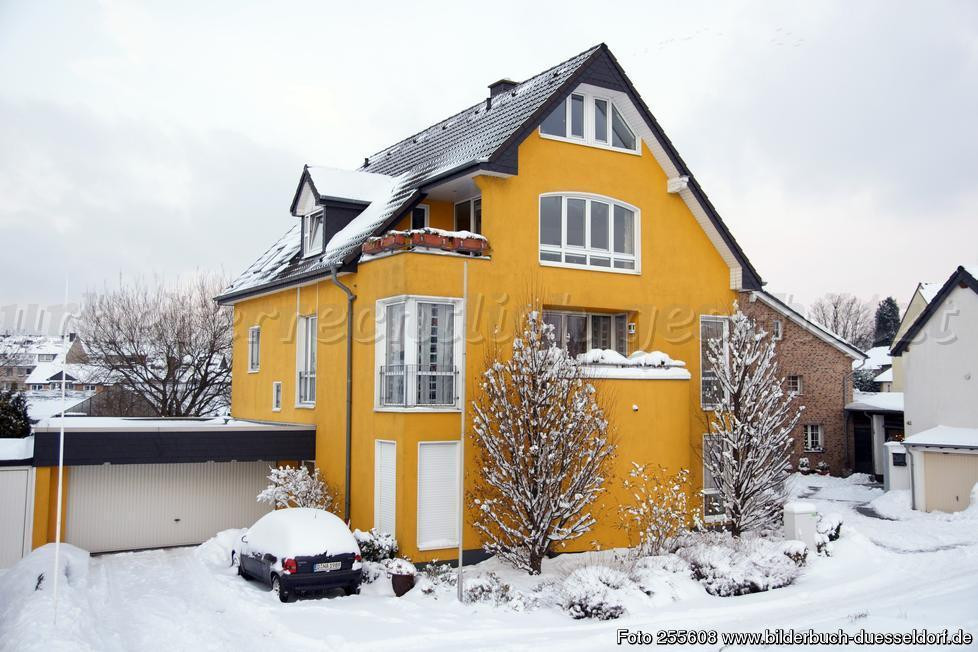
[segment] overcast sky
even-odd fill
[[[437,3],[217,2],[0,2],[0,306],[60,303],[67,273],[72,298],[126,276],[185,275],[202,268],[239,273],[289,227],[289,206],[303,163],[355,168],[364,156],[478,101],[497,78],[523,79],[599,42],[607,42],[771,289],[806,303],[826,291],[849,291],[866,298],[892,294],[904,305],[918,280],[943,281],[959,263],[978,263],[978,2],[636,3]]]

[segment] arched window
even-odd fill
[[[589,268],[627,273],[639,273],[638,249],[640,220],[637,207],[606,197],[584,193],[549,193],[540,196],[539,215],[539,259],[541,264]]]

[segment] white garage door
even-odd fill
[[[223,529],[247,527],[270,510],[268,506],[256,502],[256,495],[267,486],[268,462],[231,462],[221,463],[148,464],[83,466],[70,467],[67,485],[67,514],[65,538],[67,542],[92,552],[130,550],[201,543]]]
[[[0,467],[0,568],[7,568],[20,559],[27,551],[27,545],[30,532],[29,526],[32,515],[31,505],[32,489],[30,482],[30,469],[23,467]]]

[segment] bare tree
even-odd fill
[[[873,306],[868,302],[847,293],[827,293],[814,302],[809,311],[808,318],[816,322],[860,349],[866,350],[873,345],[874,329]]]
[[[474,434],[480,475],[473,494],[480,514],[474,525],[484,536],[483,548],[517,568],[539,575],[542,561],[554,542],[564,543],[586,534],[596,521],[589,507],[603,490],[610,456],[616,448],[608,436],[609,426],[592,385],[584,376],[578,363],[556,344],[553,326],[544,323],[539,311],[531,311],[524,317],[522,331],[514,340],[512,357],[506,361],[491,353],[474,408]]]
[[[82,311],[79,327],[89,355],[89,363],[99,368],[104,376],[103,381],[121,385],[151,404],[160,416],[177,417],[217,414],[229,405],[231,367],[232,313],[230,308],[217,305],[213,299],[226,285],[226,279],[217,275],[199,274],[188,282],[169,285],[159,281],[152,285],[139,281],[92,297]]]
[[[726,524],[736,537],[746,531],[771,529],[776,523],[785,497],[785,482],[790,464],[791,432],[799,420],[803,408],[792,409],[793,395],[784,394],[776,363],[776,342],[768,335],[757,330],[753,321],[737,309],[730,319],[728,337],[709,340],[707,356],[717,375],[712,398],[715,408],[708,414],[709,436],[704,444],[703,457],[706,469],[723,505]]]

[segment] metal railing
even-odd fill
[[[380,393],[380,405],[386,407],[442,406],[454,406],[457,402],[456,388],[457,384],[458,368],[453,365],[386,365],[380,367],[379,373]]]

